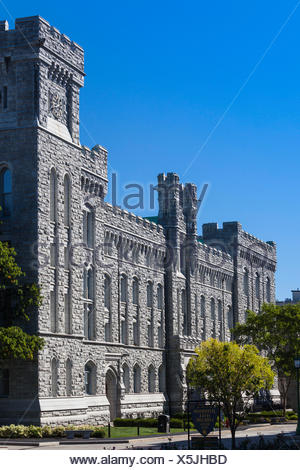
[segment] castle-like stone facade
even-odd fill
[[[84,81],[84,54],[82,48],[39,17],[16,19],[15,29],[10,30],[6,21],[0,22],[0,162],[2,219],[1,239],[10,241],[28,278],[42,286],[43,303],[27,328],[46,339],[46,345],[34,362],[1,362],[0,379],[0,422],[49,423],[102,423],[117,416],[154,416],[166,409],[172,412],[181,409],[186,393],[185,369],[194,349],[201,341],[212,336],[224,340],[230,340],[230,328],[238,321],[244,321],[247,308],[258,311],[263,302],[275,302],[274,274],[276,263],[276,248],[273,242],[264,242],[245,232],[238,222],[226,222],[221,229],[215,224],[204,224],[201,238],[196,227],[197,205],[196,187],[192,184],[182,185],[176,173],[160,174],[158,180],[159,215],[155,221],[142,218],[105,202],[107,190],[107,151],[97,144],[92,150],[79,144],[79,93]]]

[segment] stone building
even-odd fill
[[[181,184],[176,173],[160,174],[157,182],[159,213],[155,221],[142,218],[105,202],[107,190],[107,151],[99,145],[91,149],[81,145],[79,138],[79,92],[84,83],[84,54],[81,47],[38,16],[16,19],[15,29],[9,29],[6,21],[0,22],[0,184],[2,214],[1,239],[9,241],[16,248],[18,259],[29,279],[38,283],[42,289],[43,303],[29,325],[29,330],[46,339],[46,346],[34,362],[1,362],[0,379],[0,422],[47,423],[102,423],[117,416],[155,416],[163,410],[174,412],[182,408],[186,392],[185,369],[196,345],[206,338],[213,336],[223,340],[231,338],[229,328],[236,322],[244,320],[247,308],[258,310],[262,302],[275,302],[274,274],[276,263],[276,248],[273,242],[264,242],[245,232],[238,222],[226,222],[221,229],[215,223],[203,225],[202,237],[197,232],[197,190],[194,184]]]

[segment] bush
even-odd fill
[[[0,438],[12,439],[25,438],[60,438],[65,437],[65,432],[72,429],[77,430],[81,430],[85,429],[92,430],[91,436],[100,438],[105,437],[105,430],[101,427],[85,425],[83,426],[55,426],[57,427],[43,426],[44,427],[29,425],[31,426],[17,425],[12,425],[8,426],[0,426]]]

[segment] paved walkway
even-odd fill
[[[90,440],[89,442],[81,441],[82,443],[65,444],[59,445],[59,441],[51,442],[43,442],[43,446],[38,446],[10,445],[9,442],[0,445],[0,449],[39,450],[48,450],[52,449],[59,450],[74,450],[72,449],[87,450],[104,449],[108,450],[121,449],[159,449],[162,444],[175,443],[181,449],[187,448],[187,433],[181,435],[176,434],[164,436],[133,438],[128,438],[128,443],[115,441],[111,443],[108,439],[104,444],[100,439],[93,443]],[[267,425],[250,425],[236,432],[237,443],[241,441],[247,437],[252,440],[258,439],[261,434],[267,439],[274,439],[278,434],[282,433],[287,436],[294,436],[297,424],[289,424]],[[222,440],[226,448],[230,448],[231,440],[230,430],[222,430]],[[218,432],[214,432],[209,435],[218,435]]]

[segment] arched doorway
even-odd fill
[[[119,392],[118,381],[116,373],[111,369],[108,369],[107,373],[106,374],[106,396],[109,402],[110,406],[110,421],[112,421],[117,417],[119,417],[120,413],[120,407]]]

